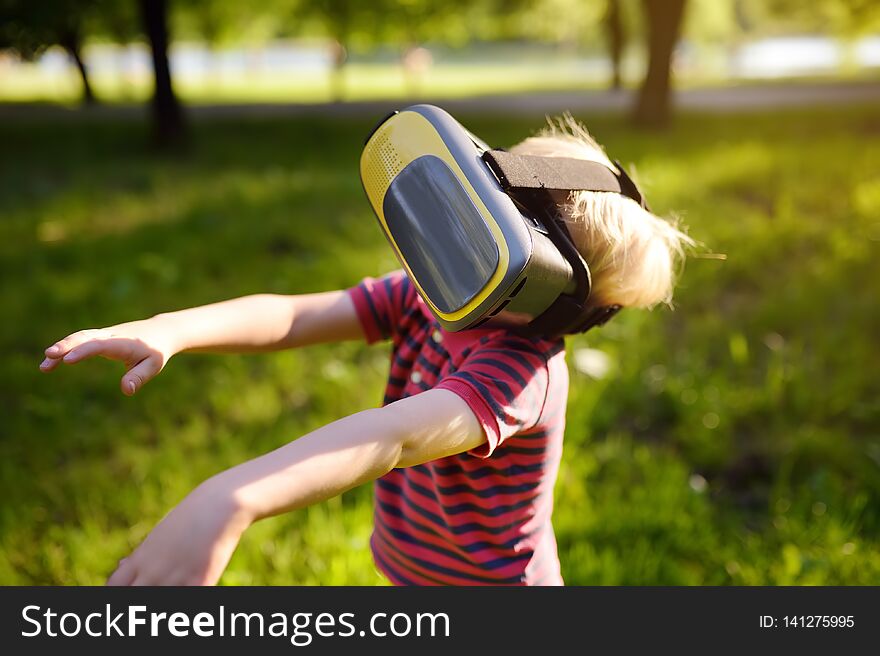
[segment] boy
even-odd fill
[[[553,490],[561,454],[568,381],[563,339],[527,338],[505,329],[487,327],[450,333],[441,328],[406,275],[397,270],[378,280],[367,278],[348,290],[293,296],[255,295],[100,329],[77,332],[49,347],[40,369],[48,371],[98,355],[124,362],[127,370],[121,381],[122,392],[131,396],[160,371],[174,354],[185,351],[240,352],[267,351],[360,338],[370,343],[389,338],[393,343],[391,367],[383,406],[340,419],[263,456],[216,475],[198,487],[170,512],[131,555],[123,560],[107,582],[112,585],[213,584],[218,581],[244,530],[254,521],[324,500],[365,482],[375,480],[375,526],[370,543],[377,567],[395,584],[483,584],[562,585],[551,520]],[[688,237],[629,198],[616,193],[577,191],[556,199],[562,219],[592,273],[591,305],[645,307],[670,300],[675,264]],[[577,123],[569,118],[510,149],[516,154],[587,159],[611,166],[603,151]]]

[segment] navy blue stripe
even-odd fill
[[[392,283],[390,276],[386,276],[381,280],[385,290],[386,302],[390,305],[394,303],[394,297]]]
[[[478,562],[464,556],[459,553],[431,543],[422,541],[415,536],[382,523],[381,528],[387,531],[398,540],[432,551],[475,568],[484,568],[488,570],[495,570],[512,564],[524,559],[530,559],[533,551],[525,551],[514,556],[500,556],[484,562]]]
[[[379,536],[388,547],[403,558],[417,564],[425,569],[444,575],[478,582],[487,583],[504,584],[519,583],[523,580],[521,576],[513,577],[495,578],[483,577],[467,573],[453,569],[403,553],[392,543],[383,536]],[[406,568],[411,572],[419,574],[410,568]],[[406,566],[398,560],[394,559],[403,566]]]
[[[423,366],[426,369],[432,373],[436,376],[439,376],[441,372],[441,368],[438,366],[431,363],[427,360],[423,354],[420,354],[415,361]]]
[[[493,542],[482,540],[466,544],[460,544],[454,543],[456,548],[467,553],[473,553],[489,549],[511,549],[521,542],[532,536],[541,527],[532,531],[521,533],[503,542]],[[378,505],[388,514],[423,532],[428,533],[440,539],[449,539],[436,530],[410,518],[398,507],[377,500]]]
[[[478,357],[473,360],[469,361],[469,363],[475,363],[484,364],[495,367],[506,374],[514,380],[524,389],[528,383],[516,370],[500,360]],[[531,373],[535,373],[533,369]]]
[[[378,547],[373,549],[373,556],[382,566],[386,570],[392,572],[394,577],[399,580],[405,585],[410,586],[416,586],[417,584],[400,574],[397,567],[390,566],[386,560],[380,554],[380,550]]]
[[[378,311],[372,299],[369,291],[367,291],[366,286],[361,282],[361,288],[364,293],[363,294],[381,336],[384,338],[388,338],[388,322],[381,319]]]
[[[524,473],[529,473],[539,471],[544,467],[544,462],[527,465],[519,465],[515,464],[507,466],[503,468],[495,468],[488,465],[474,470],[468,471],[457,465],[453,464],[445,466],[434,466],[434,471],[441,475],[447,476],[455,474],[464,476],[473,480],[477,480],[486,476],[493,475],[512,476]]]
[[[421,329],[421,322],[418,318],[423,314],[416,309],[408,311],[401,316],[401,325],[406,327],[408,333],[416,332]]]
[[[508,446],[506,443],[498,447],[498,453],[502,455],[504,454],[527,455],[542,455],[546,453],[547,449],[543,447],[533,447],[535,448]]]
[[[418,353],[418,348],[412,348],[403,343],[401,343],[394,348],[393,355],[394,355],[391,370],[392,372],[396,371],[396,367],[401,367],[408,372],[413,366],[414,360]],[[405,341],[408,337],[404,336],[403,340]]]
[[[489,508],[485,508],[473,503],[467,502],[462,502],[454,505],[448,506],[441,501],[433,490],[415,482],[411,478],[406,478],[408,486],[418,494],[437,503],[443,510],[446,515],[453,516],[467,512],[471,512],[485,516],[496,518],[524,507],[532,503],[538,495],[527,498],[511,504],[503,505],[499,505]]]
[[[389,375],[388,381],[389,385],[392,385],[398,387],[404,387],[406,383],[406,379],[390,376]]]
[[[385,554],[389,559],[395,563],[396,568],[402,568],[406,571],[429,581],[437,585],[449,585],[448,581],[443,581],[433,576],[414,570],[412,566],[402,561],[400,556],[396,555],[394,547],[389,543],[387,539],[382,536],[376,531],[376,537],[384,545],[387,550]],[[408,585],[420,585],[411,583]],[[395,573],[400,570],[394,569]]]
[[[391,297],[397,308],[404,308],[404,301],[405,291],[403,283],[403,275],[397,281],[396,289],[398,298]]]
[[[394,365],[400,368],[407,370],[412,368],[414,361],[413,359],[408,359],[401,357],[399,349],[395,349],[394,354]]]
[[[485,349],[480,351],[480,355],[487,353],[495,353],[503,355],[516,361],[524,367],[528,372],[533,373],[536,369],[535,364],[525,357],[522,353],[510,350],[492,348],[490,349]]]
[[[423,315],[423,313],[418,305],[405,304],[406,310],[404,316],[409,318],[418,315]]]
[[[413,502],[410,498],[402,494],[399,486],[383,479],[376,479],[377,485],[390,492],[399,496],[409,508],[426,519],[432,522],[437,526],[456,535],[466,534],[475,531],[481,531],[495,535],[503,533],[522,524],[522,519],[497,527],[489,526],[473,522],[460,525],[449,525],[443,518]]]
[[[549,430],[538,430],[538,431],[527,433],[519,433],[514,437],[508,438],[512,441],[516,441],[522,439],[526,439],[530,440],[541,439],[546,438],[550,432]]]
[[[449,352],[441,345],[437,343],[432,339],[426,340],[427,347],[434,352],[443,359],[451,359]]]
[[[479,375],[488,379],[486,383],[496,386],[502,394],[507,405],[512,405],[517,396],[517,395],[505,381],[499,378],[492,376],[492,374],[478,370],[469,370],[461,373],[467,373],[471,375]]]
[[[418,341],[411,333],[407,333],[404,337],[404,340],[407,346],[415,353],[419,353],[422,349],[425,342],[428,342],[428,340]]]
[[[415,314],[401,321],[405,328],[405,335],[410,339],[411,344],[415,344],[415,349],[420,350],[425,340],[424,336],[429,326],[427,319],[419,312],[417,316]],[[419,337],[419,340],[414,340],[415,335]]]
[[[500,406],[487,387],[468,372],[464,371],[460,371],[446,378],[447,381],[450,378],[456,378],[467,381],[476,387],[484,401],[491,406],[493,412],[498,419],[506,424],[505,418],[506,414],[501,406]]]
[[[531,341],[529,342],[531,349],[536,351],[545,361],[549,359],[564,349],[564,340],[559,340],[559,341],[552,343],[549,348],[539,348],[539,342]],[[500,343],[511,348],[516,348],[523,349],[523,343],[508,339],[500,340]]]
[[[402,292],[402,301],[406,301],[407,298],[413,290],[414,288],[408,276],[404,272],[401,278],[400,285]]]
[[[515,485],[498,485],[483,489],[476,489],[466,484],[462,483],[449,486],[436,485],[439,494],[448,495],[462,493],[469,493],[480,498],[486,498],[498,495],[507,494],[516,494],[533,490],[540,485],[540,481]],[[420,472],[427,477],[431,477],[430,470],[424,465],[416,465],[410,468]],[[503,447],[506,453],[510,448]],[[542,453],[543,449],[534,449]]]

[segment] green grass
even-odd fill
[[[607,378],[594,381],[572,368],[566,447],[558,484],[555,523],[565,579],[571,584],[880,584],[880,312],[880,127],[876,107],[721,117],[684,114],[667,134],[645,134],[612,117],[582,117],[617,158],[635,164],[655,210],[677,210],[695,238],[728,259],[691,258],[684,272],[675,311],[625,312],[600,331],[570,340],[568,354],[587,346],[608,352],[613,366]],[[360,189],[356,164],[363,135],[377,117],[360,120],[284,119],[213,122],[197,126],[191,152],[173,159],[160,158],[145,148],[145,131],[132,124],[103,121],[60,125],[19,122],[0,126],[3,157],[0,163],[0,330],[0,584],[97,584],[193,486],[219,470],[265,452],[324,423],[380,402],[388,348],[347,344],[260,356],[179,356],[134,399],[118,393],[119,365],[99,360],[45,375],[38,371],[42,348],[69,332],[257,291],[292,293],[343,287],[395,265]],[[222,581],[228,584],[372,584],[381,582],[369,558],[370,486],[317,506],[260,523],[247,532]],[[511,144],[539,126],[540,120],[462,117],[468,126],[492,143]]]
[[[261,70],[174,77],[175,90],[183,102],[191,104],[264,103],[322,103],[336,100],[357,101],[423,98],[444,99],[467,98],[481,95],[550,92],[604,91],[608,86],[608,78],[595,70],[587,69],[574,58],[559,55],[551,57],[520,57],[513,62],[489,63],[469,59],[458,62],[439,62],[418,77],[406,77],[400,64],[349,62],[337,78],[325,71],[301,70],[277,73]],[[53,103],[76,107],[82,101],[81,79],[72,67],[64,71],[43,72],[34,65],[22,64],[4,71],[0,84],[0,103]],[[732,79],[719,72],[689,72],[677,77],[676,86],[680,89],[765,85],[772,86],[818,83],[878,81],[876,69],[858,69],[853,71],[838,70],[822,75],[777,79]],[[102,104],[138,104],[148,102],[153,86],[150,75],[127,77],[101,71],[90,78],[96,96]],[[635,88],[642,75],[628,65],[625,78],[628,87]]]
[[[325,72],[308,70],[279,73],[254,71],[175,78],[175,88],[183,101],[189,103],[312,103],[336,100],[339,93],[344,101],[404,98],[420,95],[437,98],[458,98],[491,93],[513,93],[544,90],[581,90],[586,88],[603,89],[607,83],[604,79],[585,76],[575,62],[562,59],[546,62],[509,64],[447,63],[435,66],[417,79],[408,78],[400,65],[357,63],[347,64],[338,79]],[[82,92],[80,78],[73,72],[45,74],[25,65],[7,72],[0,84],[0,102],[49,102],[73,105],[79,104]],[[107,103],[147,102],[152,89],[152,79],[146,75],[126,80],[117,75],[101,74],[92,77],[91,81],[98,100]]]

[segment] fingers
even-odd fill
[[[103,332],[101,329],[86,329],[74,333],[66,337],[52,345],[45,350],[45,355],[52,358],[60,358],[73,348]]]
[[[129,361],[142,358],[137,357],[136,348],[137,343],[128,338],[93,337],[88,340],[72,348],[63,356],[62,361],[66,364],[73,364],[94,356],[100,355],[114,360]]]
[[[164,357],[156,350],[151,348],[141,341],[130,337],[114,337],[111,331],[103,329],[93,329],[74,333],[46,349],[46,359],[39,365],[42,371],[51,371],[61,364],[73,364],[99,355],[109,359],[123,361],[130,368],[119,382],[123,393],[130,396],[136,393],[143,385],[160,372],[164,364]]]
[[[132,586],[130,587],[164,585],[187,586],[206,585],[195,580],[190,580],[180,576],[178,572],[144,570],[135,566],[132,562],[135,558],[130,557],[121,561],[117,569],[106,582],[106,586],[114,587],[121,586]]]
[[[117,568],[109,578],[106,584],[108,586],[127,586],[132,584],[137,576],[137,572],[135,568],[128,559],[122,559],[119,563]]]
[[[151,355],[140,362],[129,370],[123,377],[121,381],[121,389],[124,394],[130,396],[137,392],[141,387],[158,373],[162,367],[159,357]]]
[[[39,366],[40,370],[44,372],[48,372],[54,369],[61,363],[61,359],[54,359],[47,356]]]
[[[72,334],[50,346],[45,351],[46,358],[40,365],[41,371],[50,371],[57,367],[71,350],[84,343],[99,336],[106,334],[102,329],[87,329]]]
[[[147,357],[151,357],[152,353],[146,345],[134,339],[119,337],[111,337],[104,333],[99,333],[77,339],[73,346],[68,345],[57,351],[55,356],[47,356],[39,368],[44,371],[50,371],[61,364],[74,364],[92,357],[99,356],[128,363],[140,361]]]

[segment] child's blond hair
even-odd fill
[[[673,224],[645,210],[634,200],[613,192],[575,191],[559,201],[562,214],[575,245],[589,266],[592,277],[591,306],[597,307],[616,304],[626,307],[649,307],[662,302],[670,304],[678,264],[683,258],[683,247],[695,243]],[[549,121],[549,125],[536,135],[512,147],[509,152],[525,155],[578,158],[598,162],[616,169],[603,150],[586,129],[568,114],[555,121]]]

